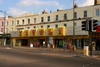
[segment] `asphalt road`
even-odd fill
[[[95,59],[90,57],[91,58],[87,57],[83,57],[77,56],[74,54],[66,54],[68,55],[64,54],[60,54],[59,52],[59,54],[55,52],[45,51],[33,50],[21,49],[17,49],[4,47],[0,47],[0,67],[100,67],[100,60]]]

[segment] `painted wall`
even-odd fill
[[[2,28],[3,30],[4,33],[4,23],[5,25],[4,21],[4,17],[1,17],[0,20],[0,33]],[[3,23],[3,24],[2,25],[2,23]]]

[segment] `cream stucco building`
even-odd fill
[[[19,41],[18,43],[23,43],[22,46],[26,46],[24,45],[23,41],[27,41],[26,43],[28,44],[26,44],[28,47],[29,43],[33,43],[35,47],[38,43],[41,46],[43,46],[43,41],[47,42],[46,43],[45,46],[47,45],[50,39],[50,37],[51,37],[52,41],[52,44],[58,47],[59,47],[59,42],[64,41],[66,45],[68,44],[72,44],[73,34],[73,9],[62,10],[58,9],[57,10],[56,12],[52,12],[48,13],[44,10],[42,13],[43,14],[37,13],[31,13],[33,12],[23,14],[14,18],[11,16],[10,15],[8,19],[6,19],[6,33],[11,33],[12,41],[10,42],[13,42],[13,45],[16,45],[16,42]],[[99,22],[100,20],[100,7],[99,9],[100,5],[99,6],[100,2],[99,0],[95,0],[95,1],[94,5],[83,7],[77,7],[76,3],[75,6],[75,11],[74,15],[75,21],[75,44],[77,47],[78,48],[83,48],[84,44],[85,44],[85,45],[89,43],[88,40],[89,42],[89,33],[87,31],[83,31],[81,30],[81,26],[82,24],[80,23],[88,18],[96,18]],[[19,34],[19,30],[26,30],[28,29],[31,30],[30,32],[30,36],[28,37],[25,36],[25,31],[24,32],[23,37],[20,37]],[[58,32],[58,28],[60,27],[64,27],[65,28],[64,30],[64,34],[66,35],[62,36],[59,36]],[[54,35],[52,36],[50,36],[48,34],[48,28],[51,28],[54,27]],[[37,32],[37,36],[33,37],[32,38],[32,29],[38,29]],[[45,36],[40,36],[40,30],[41,28],[45,28]],[[84,37],[86,42],[84,43],[83,43],[84,41]]]

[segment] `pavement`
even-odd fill
[[[69,49],[65,49],[64,51],[64,48],[48,48],[40,47],[42,48],[38,47],[32,47],[22,46],[18,46],[10,47],[8,48],[8,45],[7,48],[7,49],[11,49],[11,48],[16,49],[23,49],[32,50],[45,51],[45,53],[48,53],[59,54],[71,56],[71,55],[81,57],[86,57],[98,59],[100,60],[100,51],[92,51],[92,56],[88,55],[89,56],[84,55],[83,52],[85,50],[81,49],[78,49],[74,51],[70,51]],[[3,47],[3,46],[2,45],[2,47]],[[90,53],[90,52],[89,51],[89,53]]]

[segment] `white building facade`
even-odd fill
[[[33,42],[34,46],[47,46],[48,42],[49,44],[50,38],[52,39],[50,45],[51,43],[51,48],[54,44],[55,47],[59,47],[66,44],[68,48],[68,44],[69,45],[73,45],[72,43],[73,39],[73,9],[61,10],[58,9],[56,12],[52,12],[48,13],[44,11],[43,12],[42,14],[38,13],[26,13],[16,17],[16,18],[11,17],[7,19],[6,20],[6,33],[11,33],[12,41],[15,46],[21,44],[19,45],[25,46],[29,46],[31,42],[32,44]],[[96,0],[97,2],[96,4],[91,6],[81,7],[77,8],[77,5],[75,5],[75,10],[74,14],[75,22],[75,44],[74,44],[77,48],[83,48],[83,46],[88,44],[89,46],[89,33],[86,31],[82,31],[81,28],[82,28],[81,26],[82,24],[80,23],[88,18],[90,19],[92,18],[96,18],[99,22],[100,20],[100,10],[99,6],[100,8],[99,2],[100,1]],[[55,34],[51,36],[48,35],[48,28],[52,28],[53,26],[54,30],[53,32]],[[60,35],[58,34],[59,30],[59,26],[60,27],[64,28],[62,34],[63,34],[65,35]],[[37,33],[36,33],[37,35],[32,37],[32,29],[37,29]],[[19,30],[24,30],[23,33],[24,31],[23,37],[20,37],[19,32]],[[25,30],[30,30],[30,36],[27,37],[25,32]],[[41,36],[40,29],[45,29],[44,36]],[[43,45],[43,43],[45,40],[45,45]],[[59,43],[63,42],[62,43],[62,44]],[[10,32],[13,31],[15,32]],[[64,40],[64,44],[63,43]]]

